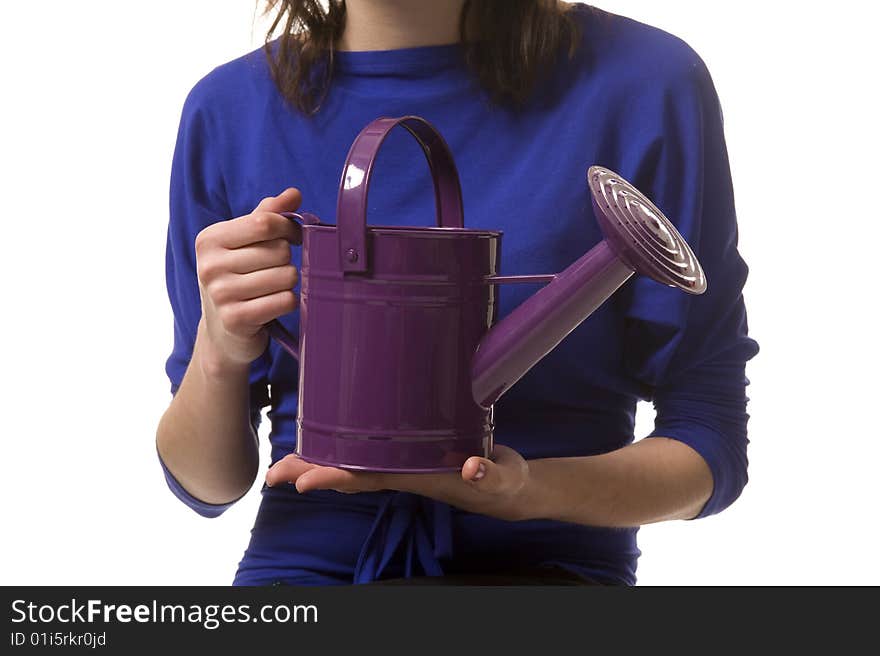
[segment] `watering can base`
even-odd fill
[[[443,473],[457,472],[461,470],[463,464],[456,467],[405,468],[387,467],[375,467],[362,465],[344,464],[328,461],[324,461],[311,458],[298,454],[299,458],[311,464],[322,466],[332,467],[349,471],[359,471],[377,473],[412,474],[420,474]]]
[[[416,474],[460,471],[467,459],[474,456],[491,457],[493,449],[492,433],[471,438],[442,439],[426,442],[422,440],[412,441],[393,439],[354,438],[314,433],[300,428],[295,452],[303,461],[323,466],[329,466],[354,471],[364,471],[384,473],[411,473]]]

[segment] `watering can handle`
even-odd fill
[[[299,343],[297,338],[289,332],[285,326],[277,319],[273,319],[268,322],[265,327],[269,335],[277,341],[282,347],[286,351],[295,359],[299,360]],[[282,215],[291,220],[293,220],[305,225],[316,225],[320,224],[320,220],[315,215],[305,212],[301,213],[291,212],[281,212]]]
[[[463,211],[459,178],[449,147],[436,129],[424,119],[412,115],[396,118],[379,118],[367,125],[355,139],[349,151],[344,167],[340,183],[337,208],[337,226],[341,269],[345,273],[367,271],[369,265],[366,244],[366,219],[368,191],[373,165],[379,149],[390,131],[399,124],[412,134],[421,146],[429,165],[433,179],[438,227],[463,228]]]

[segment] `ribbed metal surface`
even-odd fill
[[[693,252],[674,226],[652,202],[622,177],[604,167],[594,166],[589,169],[588,180],[600,223],[606,236],[622,257],[642,275],[646,275],[663,284],[676,287],[693,294],[702,294],[706,289],[706,277]]]

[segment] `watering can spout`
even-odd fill
[[[633,270],[616,257],[606,242],[602,242],[564,271],[545,287],[535,293],[489,331],[480,342],[472,362],[472,390],[475,402],[488,409],[493,403],[591,314],[633,274]]]
[[[630,184],[609,170],[593,166],[588,173],[588,181],[592,196],[594,213],[606,238],[489,330],[480,342],[472,361],[472,392],[475,403],[487,409],[595,310],[635,273],[646,275],[663,284],[679,288],[691,294],[702,294],[706,289],[705,276],[694,254],[669,220],[644,196]]]

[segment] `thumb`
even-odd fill
[[[502,469],[494,462],[486,458],[478,457],[470,457],[463,466],[461,474],[464,481],[469,482],[481,491],[488,492],[497,492],[502,489],[504,482],[504,477]]]
[[[262,199],[255,210],[278,213],[283,212],[291,212],[295,211],[299,208],[302,198],[301,192],[295,188],[291,187],[286,189],[277,196],[272,196]]]

